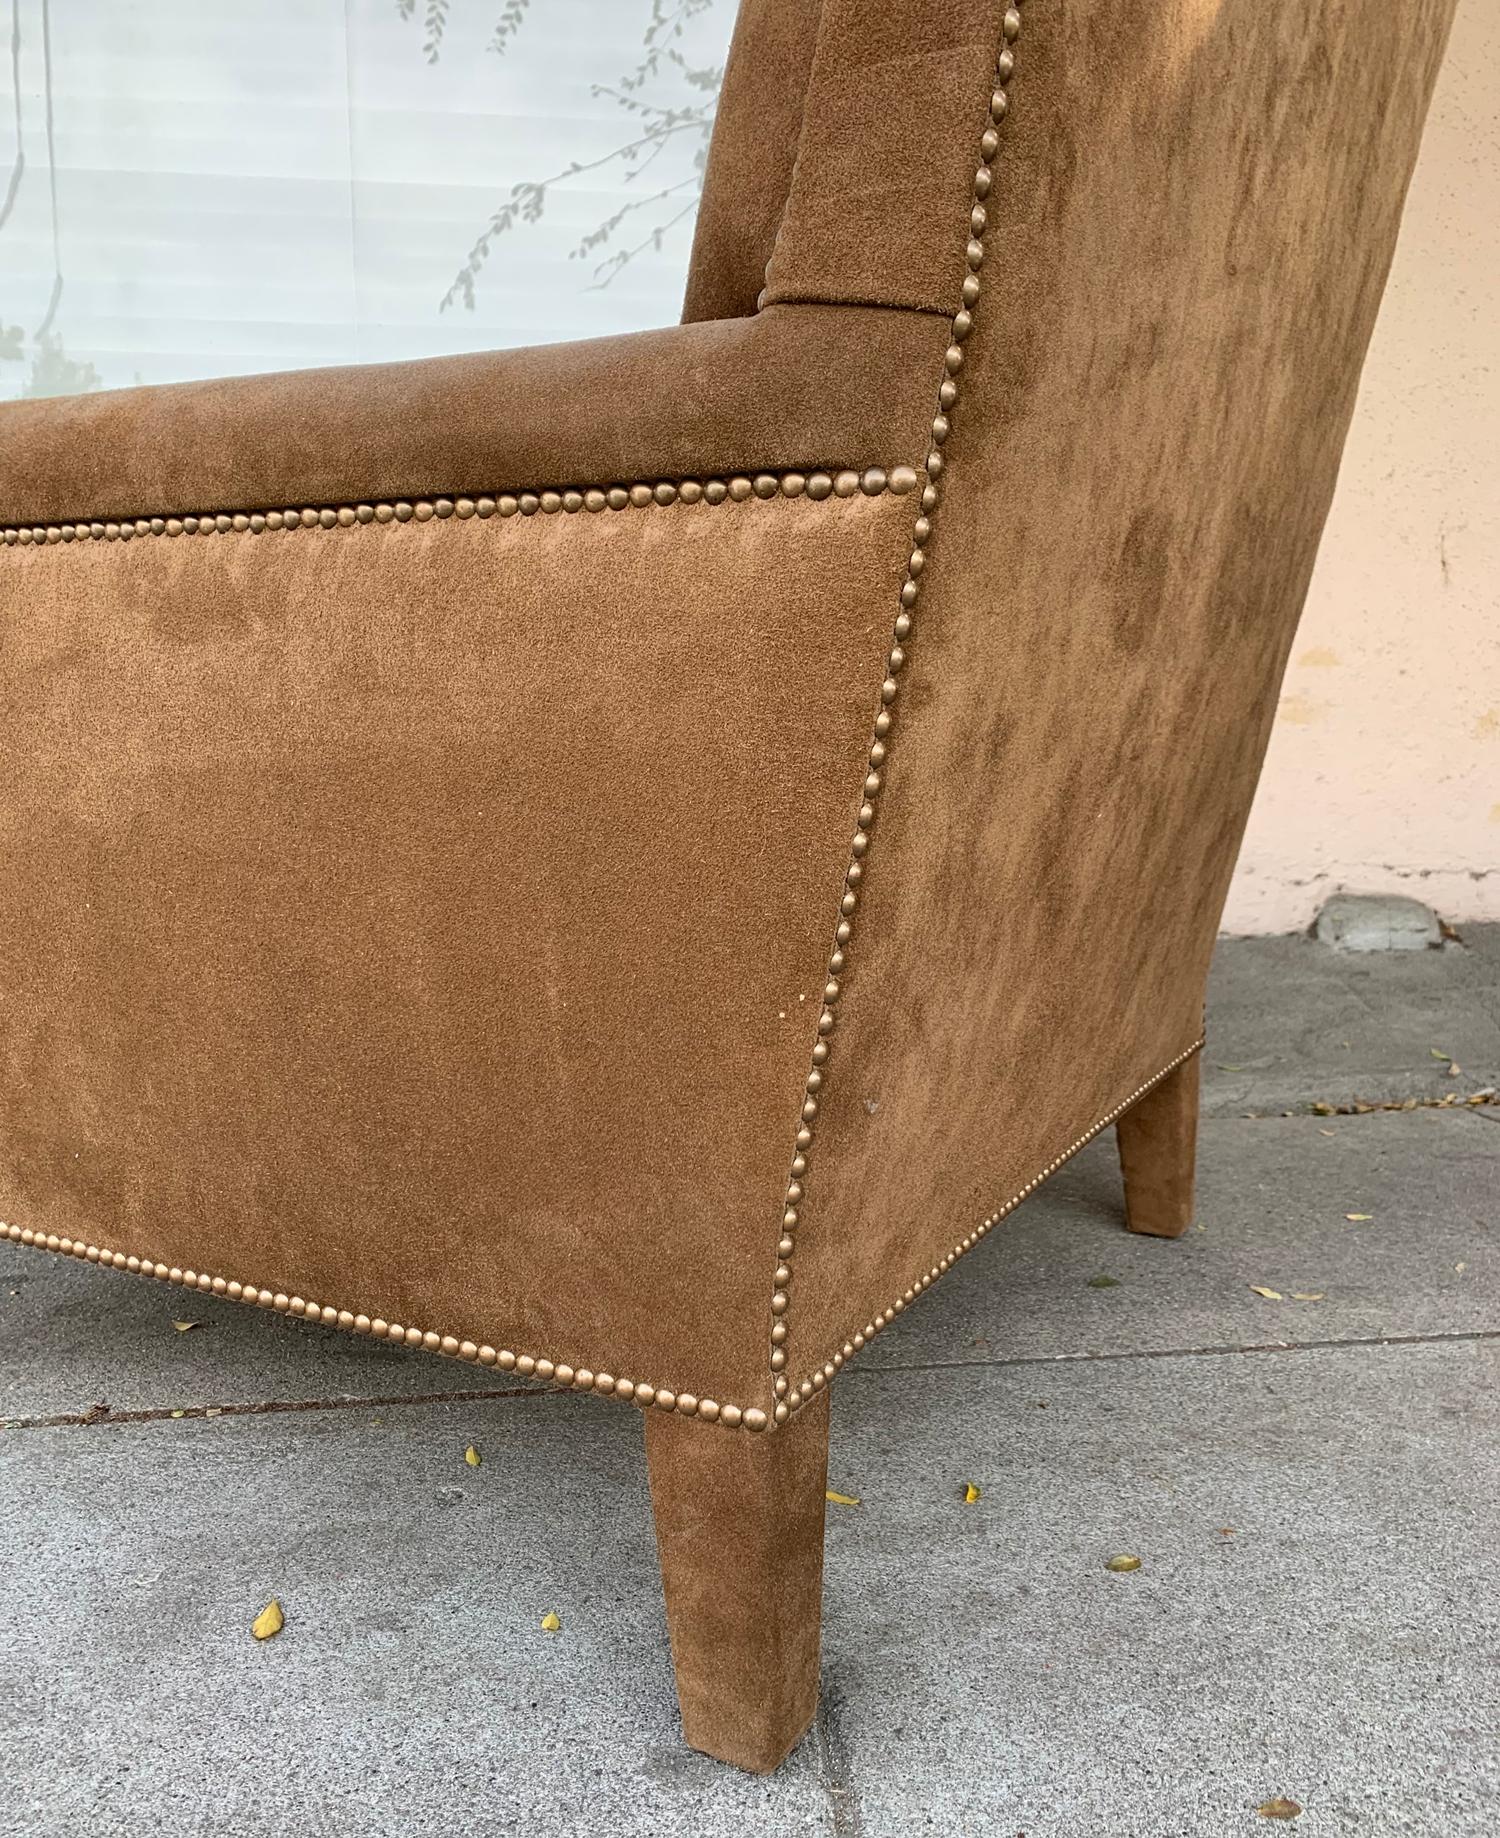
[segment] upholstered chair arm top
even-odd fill
[[[452,497],[818,468],[887,468],[920,462],[945,326],[932,315],[870,308],[788,306],[755,316],[542,347],[383,365],[233,378],[13,404],[0,409],[0,527],[42,526]]]

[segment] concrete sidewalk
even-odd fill
[[[1176,1245],[1124,1235],[1112,1136],[1095,1143],[872,1347],[837,1386],[831,1486],[862,1504],[829,1507],[823,1712],[814,1731],[773,1780],[742,1777],[680,1747],[636,1415],[19,1248],[0,1253],[0,1833],[38,1838],[476,1835],[905,1838],[1209,1838],[1274,1830],[1254,1809],[1279,1794],[1304,1805],[1297,1832],[1490,1838],[1500,1827],[1496,1434],[1500,1408],[1500,1107],[1457,1101],[1500,1080],[1500,927],[1436,952],[1353,960],[1301,939],[1225,944],[1212,988],[1198,1227]],[[257,1646],[247,1623],[273,1594],[286,1606],[285,1633]],[[1141,1555],[1137,1574],[1104,1571],[1116,1551]],[[1325,1115],[1353,1102],[1417,1107]]]

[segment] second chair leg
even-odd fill
[[[1195,1052],[1118,1119],[1116,1129],[1125,1189],[1127,1224],[1132,1232],[1176,1238],[1192,1223],[1201,1057]]]
[[[742,1768],[761,1773],[775,1768],[810,1725],[817,1705],[829,1409],[826,1389],[775,1431],[760,1433],[715,1428],[672,1415],[646,1414],[646,1452],[670,1636],[685,1737],[691,1746]]]

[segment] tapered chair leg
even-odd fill
[[[1127,1225],[1134,1232],[1172,1238],[1180,1236],[1192,1222],[1201,1056],[1195,1052],[1119,1118],[1116,1128],[1125,1189]]]
[[[829,1408],[825,1390],[773,1432],[716,1429],[675,1416],[647,1413],[645,1424],[648,1468],[672,1651],[685,1736],[690,1746],[752,1772],[769,1772],[783,1759],[811,1723],[817,1704]]]

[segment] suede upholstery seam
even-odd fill
[[[874,310],[903,312],[919,316],[951,321],[953,314],[952,307],[905,302],[895,306],[888,300],[862,295],[836,295],[809,290],[779,295],[773,302],[767,297],[764,303],[766,307],[783,306],[845,307]]]
[[[950,413],[958,402],[958,382],[981,288],[978,276],[985,257],[986,206],[1003,123],[1010,110],[1007,85],[1015,72],[1012,46],[1020,35],[1021,17],[1014,3],[1004,10],[985,126],[979,138],[979,160],[972,186],[965,275],[959,308],[951,315],[951,329],[924,468],[925,478],[880,698],[828,967],[819,1021],[785,1193],[771,1297],[770,1364],[774,1422],[784,1422],[830,1380],[854,1350],[851,1340],[795,1385],[788,1376],[792,1265],[819,1100],[836,1025],[835,1009],[841,994],[846,958],[877,809],[885,783],[886,738],[892,730],[902,671],[940,495]]]
[[[0,1240],[141,1276],[365,1336],[508,1372],[563,1390],[585,1392],[710,1423],[756,1432],[771,1431],[784,1420],[756,1406],[743,1407],[548,1359],[396,1323],[240,1281],[167,1264],[0,1220]],[[1201,1038],[1126,1097],[985,1220],[945,1258],[851,1342],[837,1360],[839,1366],[902,1311],[908,1302],[1013,1210],[1065,1162],[1203,1046]]]
[[[0,526],[0,544],[10,547],[42,547],[93,541],[127,541],[146,537],[241,534],[338,529],[441,520],[588,513],[687,505],[805,497],[817,502],[855,496],[906,495],[920,483],[917,470],[905,464],[888,468],[790,470],[733,475],[723,478],[639,481],[628,486],[552,488],[494,495],[423,498],[249,512],[158,515],[130,520],[77,520],[57,524]]]

